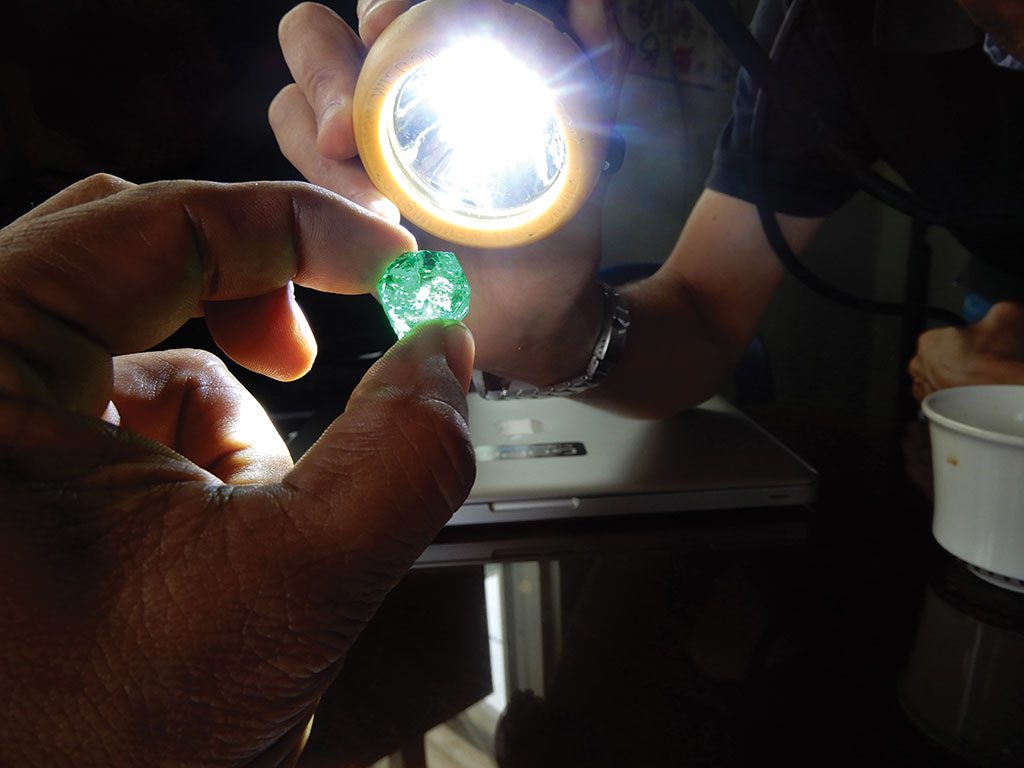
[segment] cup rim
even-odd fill
[[[921,409],[930,421],[956,432],[988,441],[1016,447],[1024,447],[1024,436],[1012,435],[979,427],[954,419],[936,411],[932,404],[933,401],[955,396],[952,393],[964,390],[971,390],[1018,389],[1024,397],[1024,385],[993,385],[972,385],[960,387],[945,388],[931,393],[921,401]]]

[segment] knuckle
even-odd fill
[[[134,187],[135,185],[112,174],[101,172],[93,174],[85,179],[82,183],[87,191],[96,195],[107,195],[115,193],[122,190]]]
[[[340,86],[337,69],[329,63],[325,63],[310,70],[307,77],[307,85],[308,93],[320,109],[335,103],[339,103],[339,95]]]
[[[458,431],[465,422],[455,406],[447,400],[426,392],[418,391],[410,387],[388,388],[385,395],[388,405],[388,418],[396,422],[421,424],[440,434],[444,434],[452,430]]]
[[[387,418],[400,432],[406,442],[416,447],[422,455],[428,450],[437,462],[428,462],[428,469],[436,475],[441,466],[446,466],[455,473],[448,484],[465,485],[467,492],[475,473],[475,459],[468,425],[459,409],[447,400],[416,392],[404,392],[394,395],[389,405]],[[453,495],[459,491],[454,488],[452,493],[445,496]]]

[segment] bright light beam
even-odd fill
[[[556,116],[554,97],[542,79],[508,52],[499,42],[485,38],[464,38],[412,73],[400,87],[394,103],[393,120],[388,132],[396,156],[410,180],[440,207],[479,218],[500,218],[522,213],[554,186],[566,164],[565,138]]]

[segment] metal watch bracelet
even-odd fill
[[[625,344],[630,321],[630,312],[621,295],[610,285],[602,283],[604,298],[604,317],[601,331],[598,336],[590,361],[584,372],[566,381],[546,386],[537,386],[524,382],[501,378],[475,369],[473,376],[474,388],[483,398],[492,400],[520,399],[577,395],[596,387],[607,377],[612,367],[621,355]]]

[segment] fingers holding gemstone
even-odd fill
[[[452,252],[422,250],[403,254],[388,266],[378,282],[377,291],[390,323],[399,339],[420,323],[439,319],[455,322],[461,321],[470,309],[470,286],[458,260]]]

